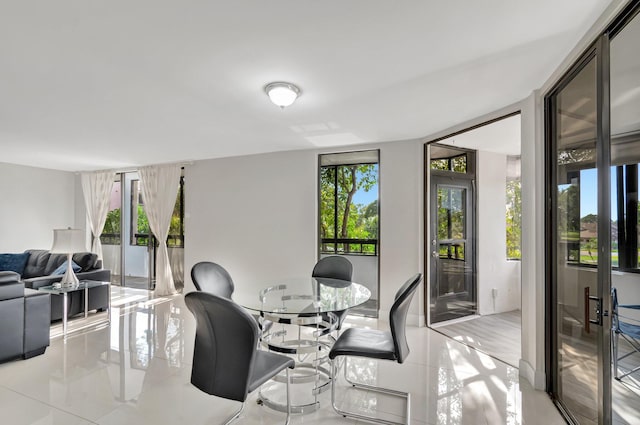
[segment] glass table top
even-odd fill
[[[344,310],[361,304],[369,300],[371,293],[365,286],[354,282],[334,279],[307,277],[309,278],[286,279],[278,280],[261,287],[252,287],[241,285],[236,285],[232,298],[237,303],[248,309],[268,313],[286,314],[319,313]]]
[[[91,288],[111,284],[108,282],[87,280],[83,280],[77,285],[66,287],[57,287],[54,283],[54,285],[45,286],[37,288],[40,291],[46,292],[54,294],[62,294],[82,290],[86,288]]]

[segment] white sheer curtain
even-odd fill
[[[169,165],[149,166],[139,169],[141,189],[145,209],[151,230],[157,239],[159,244],[156,267],[156,284],[155,291],[156,295],[171,295],[176,293],[174,282],[170,265],[166,242],[170,226],[170,222],[175,204],[181,171],[181,167],[178,163]]]
[[[98,255],[99,260],[103,258],[102,246],[100,240],[100,236],[103,231],[109,209],[111,191],[115,176],[115,172],[111,171],[100,171],[98,172],[89,172],[81,174],[81,181],[86,210],[93,237],[92,252]]]

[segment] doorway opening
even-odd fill
[[[470,129],[427,143],[425,149],[426,212],[425,269],[429,271],[429,290],[425,291],[425,313],[427,325],[444,334],[479,350],[513,366],[518,367],[520,356],[521,327],[520,296],[521,292],[520,261],[521,208],[520,201],[520,116],[518,112]]]

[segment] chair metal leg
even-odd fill
[[[618,340],[621,336],[616,332],[614,332],[613,337],[613,374],[614,378],[619,380],[618,373]]]
[[[614,339],[613,350],[614,348],[614,373],[615,379],[620,380],[625,377],[640,371],[640,366],[630,370],[622,374],[619,374],[618,365],[619,360],[621,360],[638,353],[640,353],[640,344],[638,344],[636,340],[626,336],[625,334],[616,333]],[[631,346],[631,350],[625,354],[619,357],[619,337],[620,335],[624,338],[627,343]]]
[[[285,372],[286,372],[286,391],[287,415],[285,423],[285,425],[288,425],[290,420],[291,407],[290,396],[290,379],[289,368],[287,368]]]
[[[246,403],[242,402],[240,409],[235,413],[228,419],[224,422],[224,425],[228,425],[229,424],[239,417],[243,411]]]
[[[331,362],[332,379],[331,388],[331,402],[334,410],[340,415],[347,417],[389,425],[410,425],[410,393],[374,386],[354,382],[347,380],[354,387],[391,395],[403,398],[406,400],[405,422],[397,422],[364,415],[339,409],[336,404],[336,382],[339,375],[337,358],[334,358]],[[345,368],[345,380],[346,378],[346,366],[347,362],[345,357],[343,364]]]

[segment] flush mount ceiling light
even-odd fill
[[[274,82],[265,86],[265,91],[266,93],[274,104],[283,108],[294,103],[294,102],[300,94],[300,89],[296,86],[290,83],[282,82]]]

